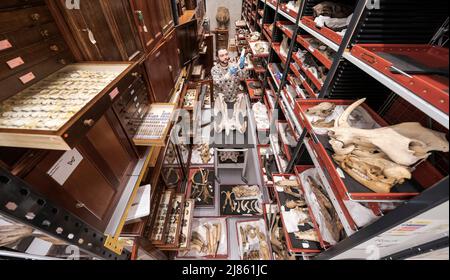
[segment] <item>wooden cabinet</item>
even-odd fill
[[[174,22],[172,10],[172,1],[170,0],[153,0],[158,2],[159,10],[159,19],[160,25],[164,34],[165,34],[169,33],[174,26]]]
[[[79,9],[68,9],[65,4],[66,0],[59,0],[54,10],[56,14],[61,13],[74,39],[83,56],[83,60],[94,61],[129,61],[137,59],[142,51],[142,48],[132,16],[132,11],[128,0],[98,0],[82,1]],[[52,7],[55,3],[49,2]]]
[[[35,190],[79,217],[100,231],[104,231],[120,196],[123,191],[131,173],[133,167],[137,159],[135,154],[113,113],[110,112],[104,116],[75,149],[80,153],[83,159],[64,182],[57,182],[49,173],[56,163],[61,159],[65,152],[57,151],[50,151],[45,154],[29,173],[24,176],[24,180],[31,184]]]
[[[148,79],[150,83],[156,102],[167,102],[170,98],[170,94],[175,86],[176,80],[180,72],[180,67],[179,54],[175,32],[172,32],[154,52],[150,54],[145,63],[146,70],[148,75]]]
[[[142,41],[147,51],[153,50],[161,39],[163,35],[162,28],[159,21],[160,13],[159,7],[157,4],[156,0],[149,1],[147,0],[130,0],[132,8],[132,12]]]

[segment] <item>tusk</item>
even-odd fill
[[[358,107],[366,101],[366,98],[364,98],[357,101],[348,107],[340,117],[336,119],[335,123],[335,127],[350,127],[348,120],[352,112]]]

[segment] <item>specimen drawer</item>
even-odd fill
[[[57,150],[70,150],[95,124],[111,106],[112,100],[128,87],[130,81],[134,80],[131,63],[84,63],[72,64],[65,67],[28,88],[0,103],[0,146],[48,149]],[[27,74],[24,79],[22,75],[22,82],[32,78],[33,74]]]

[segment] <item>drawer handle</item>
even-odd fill
[[[137,77],[138,78],[142,76],[138,73],[140,72],[133,72],[132,75],[133,77]]]
[[[361,56],[361,58],[365,61],[370,64],[372,64],[376,63],[376,58],[372,55],[365,53],[364,52]]]
[[[83,124],[88,127],[93,127],[95,123],[96,122],[92,119],[87,119],[89,120],[84,120]]]
[[[31,15],[31,19],[35,21],[39,21],[40,17],[40,14],[39,13],[35,13]]]
[[[169,65],[168,68],[170,72],[173,72],[173,66]]]

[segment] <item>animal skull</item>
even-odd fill
[[[310,108],[306,110],[306,113],[310,115],[315,115],[320,117],[325,118],[331,115],[335,109],[336,107],[336,105],[332,103],[327,102],[323,102],[316,106]]]
[[[350,127],[348,120],[352,112],[366,100],[362,99],[348,107],[342,115],[336,119],[334,127],[329,130],[330,143],[335,153],[333,157],[336,162],[351,176],[360,183],[372,190],[378,193],[389,193],[392,188],[397,184],[401,184],[406,180],[411,178],[411,166],[427,159],[431,151],[436,151],[449,152],[449,144],[444,134],[425,128],[420,123],[404,123],[392,126],[373,129],[360,129]]]

